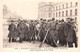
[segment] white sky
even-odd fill
[[[7,5],[8,9],[12,12],[16,12],[16,13],[24,18],[29,19],[33,19],[38,18],[38,2],[36,1],[21,1],[19,0],[19,2],[17,1],[18,2],[14,1],[5,1],[4,4]]]
[[[16,13],[24,18],[29,19],[33,19],[38,18],[38,3],[41,2],[49,2],[47,1],[52,2],[65,2],[65,0],[4,0],[3,3],[3,4],[7,5],[8,9],[10,9],[11,12],[16,12]],[[66,0],[66,1],[67,1],[68,0]]]

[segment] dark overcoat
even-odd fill
[[[58,39],[56,28],[56,24],[55,23],[51,23],[49,34],[50,34],[52,40],[53,39],[55,41],[59,40]]]
[[[41,30],[40,28],[40,34],[39,34],[41,39],[43,40],[46,34],[45,25],[42,23],[40,26]]]
[[[29,29],[27,25],[25,24],[24,30],[25,28],[24,37],[26,37],[28,40],[28,37]]]
[[[63,24],[61,24],[58,30],[58,36],[60,41],[65,41],[66,40],[65,31],[65,25]]]
[[[69,42],[76,42],[76,34],[74,29],[69,23],[69,28],[67,29],[69,29],[67,34],[66,41]]]
[[[18,33],[19,38],[24,38],[24,31],[25,33],[24,24],[23,23],[19,23],[18,25],[18,29],[19,35]]]
[[[30,38],[34,36],[35,36],[35,25],[33,25],[32,22],[29,26],[29,30],[28,37]]]
[[[10,24],[8,29],[9,31],[8,37],[11,38],[17,38],[18,34],[18,32],[16,26],[14,24]]]

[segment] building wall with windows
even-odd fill
[[[53,5],[50,1],[49,3],[41,2],[40,4],[39,2],[39,6],[38,10],[39,8],[38,14],[38,18],[41,18],[46,19],[44,18],[48,19],[46,18],[52,18],[53,16],[52,17],[53,10],[52,12],[53,6]]]
[[[77,18],[78,12],[78,8],[77,10],[78,4],[78,2],[74,2],[62,3],[64,2],[56,3],[51,3],[51,2],[47,4],[44,2],[44,4],[40,3],[39,5],[39,9],[38,18],[46,18],[44,19],[49,18],[53,18],[60,19],[65,18],[63,19],[68,18]],[[42,5],[42,6],[41,7],[41,5]]]
[[[68,3],[60,3],[53,5],[53,18],[59,18],[57,19],[66,18],[73,18],[77,17],[78,13],[77,15],[78,11],[77,6],[78,6],[78,2],[70,2]]]

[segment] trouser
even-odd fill
[[[61,46],[67,45],[67,44],[66,40],[60,40],[59,38],[59,44],[63,45]]]
[[[24,36],[23,41],[26,41],[26,37],[25,38]]]
[[[51,41],[53,47],[57,47],[56,42],[55,44],[54,39],[52,39],[52,43]]]
[[[34,44],[35,42],[35,35],[33,35],[30,40],[31,43],[32,40]]]
[[[46,34],[46,32],[41,32],[40,35],[40,41],[42,42],[43,41]]]
[[[20,38],[19,42],[22,43],[23,39],[24,38]]]
[[[17,40],[13,38],[9,38],[9,42],[12,42],[10,41],[14,42]]]
[[[68,47],[73,47],[73,42],[68,42]]]
[[[77,41],[77,37],[75,37],[74,40],[75,47],[79,46],[77,44],[78,39]]]
[[[76,48],[77,46],[77,41],[74,42],[75,46]]]

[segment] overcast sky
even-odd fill
[[[12,12],[16,12],[16,13],[24,18],[29,19],[33,19],[38,18],[38,2],[36,1],[18,1],[20,2],[16,1],[5,1],[4,4],[7,5],[8,9]]]
[[[38,6],[39,2],[48,2],[46,1],[53,2],[57,2],[55,1],[60,2],[67,2],[67,0],[66,1],[64,0],[43,0],[45,1],[41,0],[6,0],[2,3],[6,5],[7,5],[8,9],[10,9],[11,12],[16,12],[16,13],[24,18],[29,19],[33,19],[38,18]],[[69,1],[70,3],[70,0]]]

